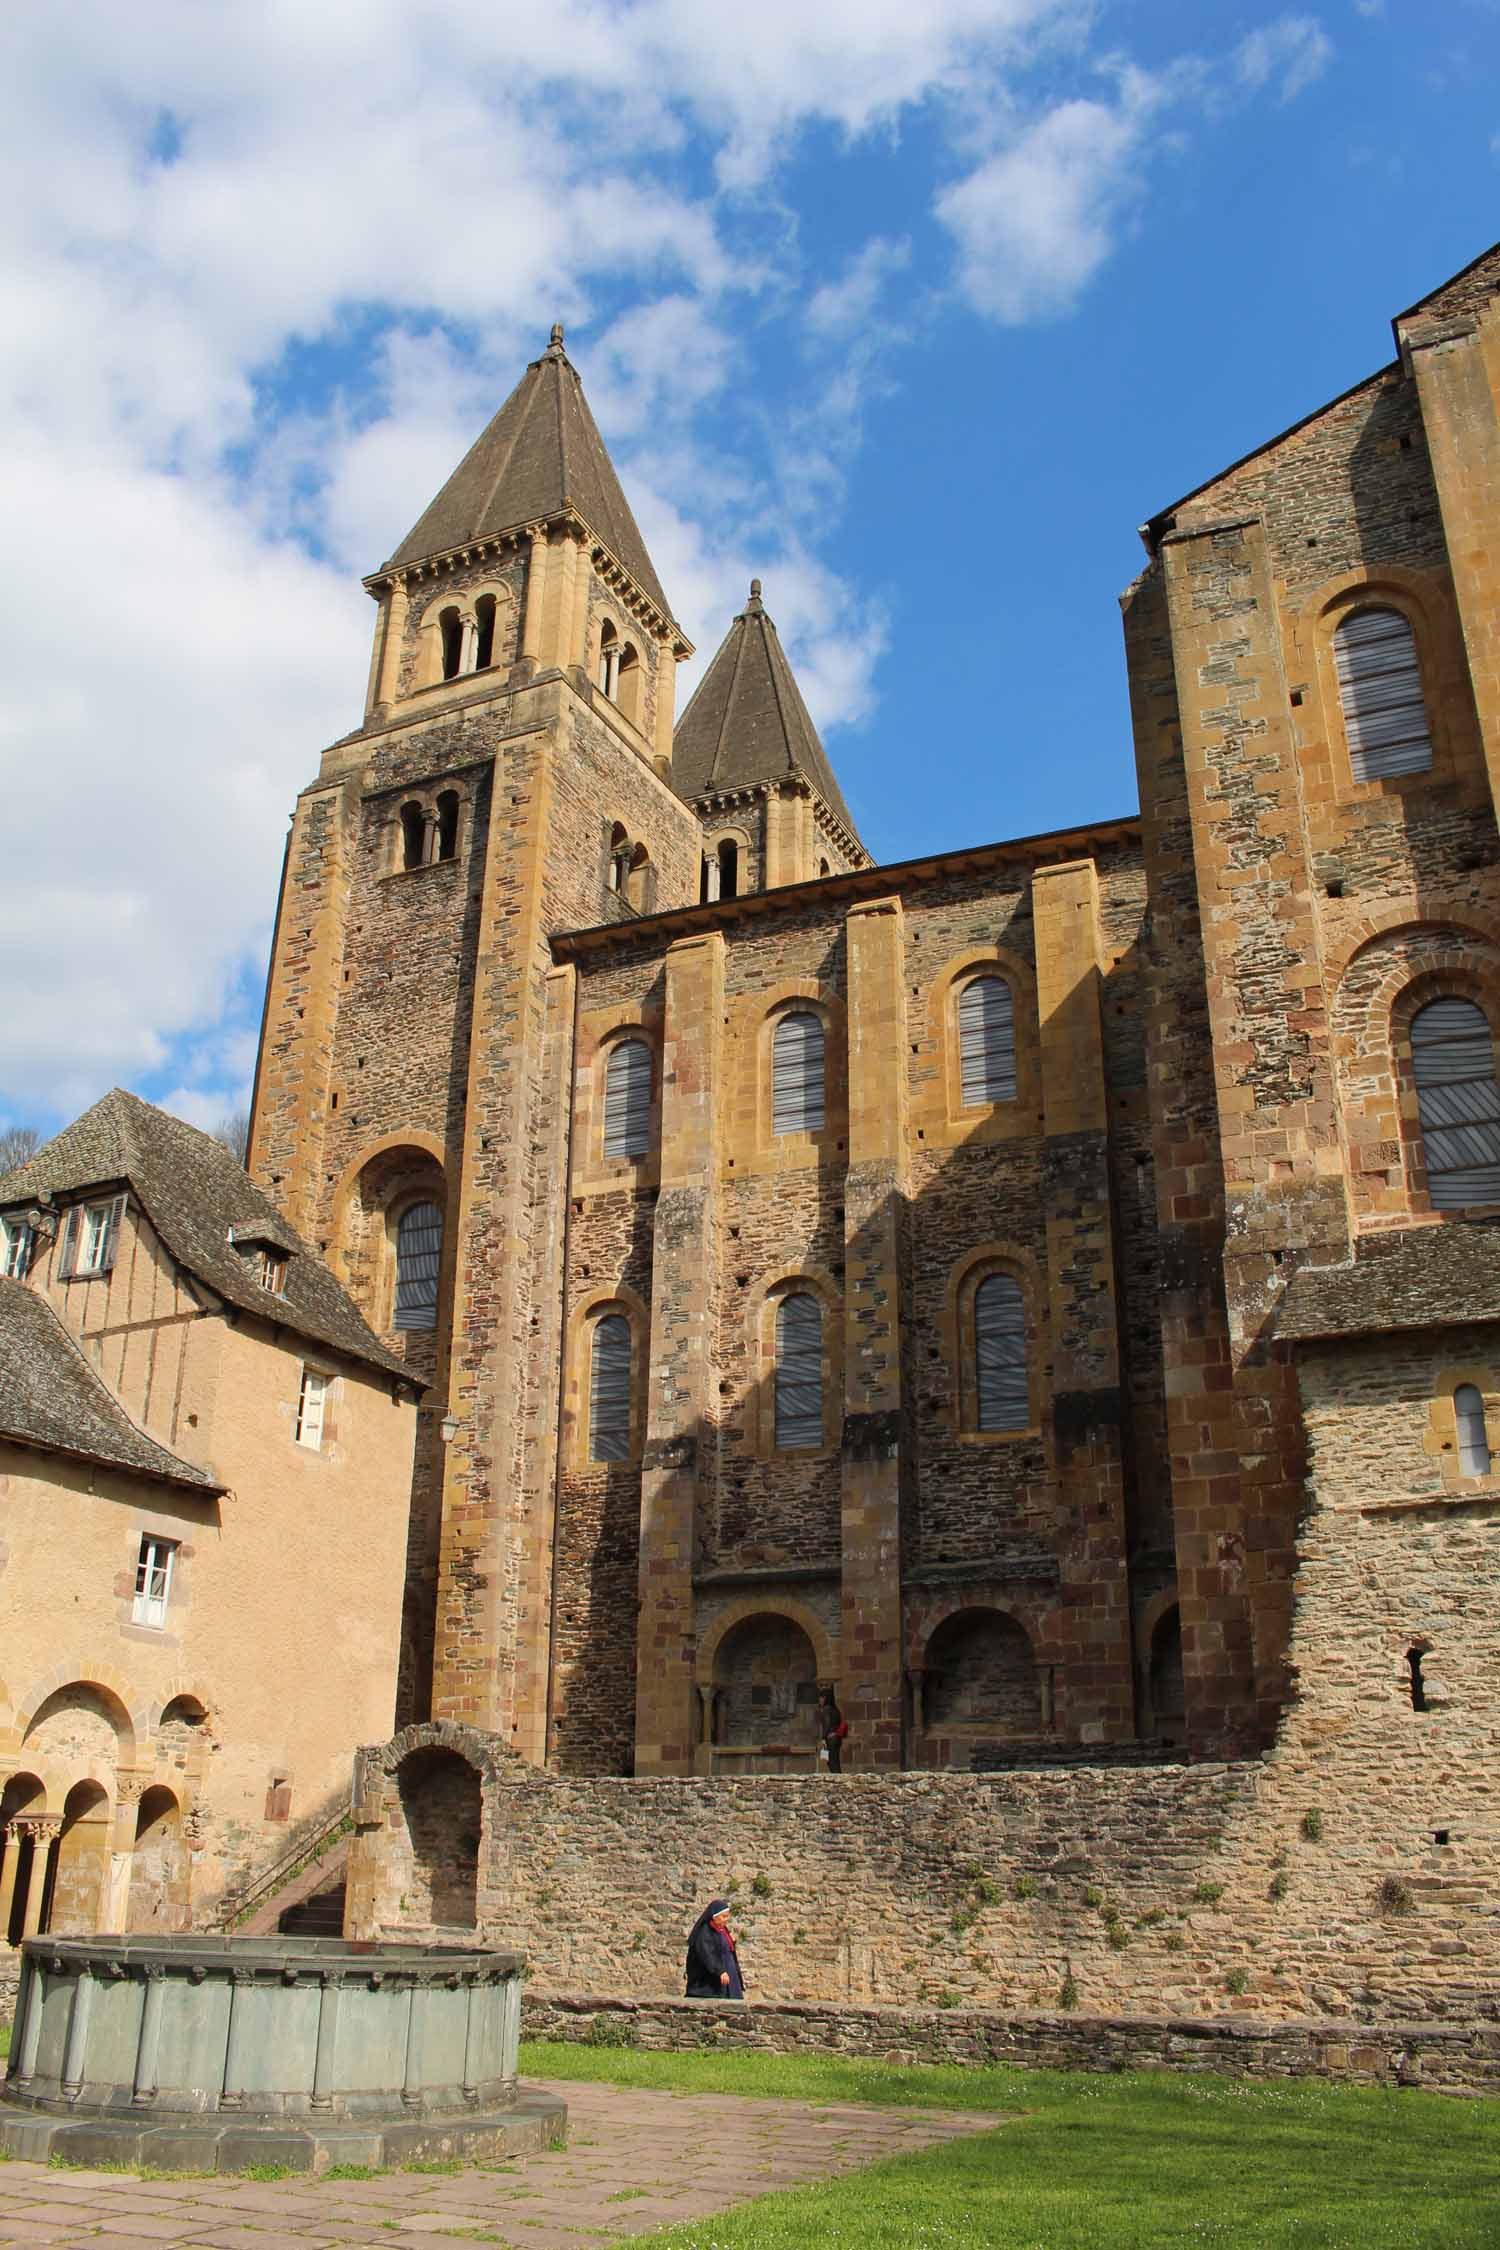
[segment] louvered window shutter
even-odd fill
[[[962,1103],[967,1107],[1016,1099],[1017,1089],[1012,993],[1006,980],[993,976],[980,976],[966,983],[960,992],[958,1009]]]
[[[633,1158],[645,1154],[650,1146],[651,1052],[645,1041],[633,1039],[617,1043],[609,1057],[606,1078],[604,1129],[604,1154],[606,1158]]]
[[[611,1314],[600,1318],[593,1327],[590,1392],[590,1459],[610,1463],[627,1460],[630,1452],[630,1402],[631,1346],[630,1324],[624,1316]]]
[[[127,1198],[121,1194],[115,1198],[108,1209],[103,1238],[95,1271],[102,1274],[112,1270],[116,1257],[119,1234]]]
[[[408,1208],[400,1218],[397,1231],[394,1324],[395,1330],[432,1330],[436,1327],[443,1216],[437,1205],[425,1201]]]
[[[1027,1373],[1024,1300],[1018,1283],[1008,1275],[990,1275],[978,1286],[974,1301],[976,1365],[977,1428],[982,1431],[1000,1431],[1025,1428],[1030,1420]]]
[[[77,1252],[84,1207],[75,1204],[68,1210],[64,1221],[56,1275],[59,1279],[72,1277],[76,1269]]]
[[[1430,1199],[1435,1208],[1446,1209],[1500,1201],[1500,1086],[1496,1079],[1493,1042],[1488,1021],[1478,1005],[1462,998],[1433,1001],[1418,1011],[1411,1024],[1411,1043]]]
[[[1355,780],[1366,781],[1431,768],[1432,752],[1415,643],[1409,622],[1398,612],[1383,607],[1357,611],[1340,624],[1333,639],[1345,731]]]
[[[822,1130],[825,1114],[825,1052],[824,1029],[819,1016],[798,1011],[783,1017],[778,1024],[773,1039],[773,1132],[778,1135],[792,1132]]]
[[[1461,1385],[1455,1390],[1454,1401],[1458,1440],[1460,1473],[1465,1476],[1488,1476],[1491,1470],[1491,1453],[1487,1437],[1483,1396],[1474,1385]]]
[[[777,1308],[775,1323],[775,1440],[778,1450],[821,1448],[824,1441],[823,1412],[822,1311],[816,1298],[799,1292],[782,1299]]]

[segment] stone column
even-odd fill
[[[62,1825],[60,1816],[25,1815],[13,1824],[23,1833],[30,1834],[33,1846],[23,1913],[22,1939],[38,1935],[46,1892],[48,1873]]]
[[[8,1821],[0,1830],[0,1948],[6,1945],[20,1855],[20,1838],[13,1821]]]
[[[1100,1006],[1100,932],[1097,869],[1090,859],[1037,869],[1032,883],[1044,1121],[1044,1179],[1054,1455],[1058,1485],[1068,1726],[1086,1743],[1127,1738],[1133,1731],[1133,1677],[1125,1537],[1124,1434],[1109,1160],[1108,1103]]]
[[[637,1775],[691,1773],[694,1759],[695,1640],[692,1574],[697,1504],[709,1452],[710,1420],[715,1393],[718,1256],[717,1179],[724,984],[724,940],[716,932],[675,942],[667,952],[662,1105],[661,1186],[656,1210],[645,1447],[642,1466],[635,1767]]]
[[[841,1709],[850,1729],[847,1750],[855,1766],[899,1768],[904,1756],[901,1573],[901,1509],[906,1428],[902,1362],[902,1318],[906,1279],[909,1186],[904,924],[900,898],[889,897],[853,907],[847,918],[849,1131],[845,1207],[845,1407],[842,1474]]]
[[[548,555],[546,529],[543,524],[528,525],[529,551],[523,598],[519,658],[528,676],[538,667],[542,648],[543,604]]]
[[[398,580],[386,590],[374,638],[366,712],[367,721],[382,707],[395,700],[410,599],[404,582]]]

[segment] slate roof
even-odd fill
[[[393,570],[498,534],[575,509],[667,618],[672,614],[585,397],[578,373],[564,352],[559,324],[549,350],[534,362],[384,568]]]
[[[717,791],[775,780],[798,768],[854,836],[857,832],[772,621],[764,609],[759,579],[752,581],[746,609],[737,615],[675,729],[672,755],[674,788],[689,802]]]
[[[0,1178],[0,1209],[35,1202],[42,1194],[63,1198],[115,1184],[128,1185],[176,1262],[229,1303],[351,1357],[414,1380],[406,1364],[381,1345],[350,1298],[317,1255],[306,1246],[230,1153],[207,1134],[117,1088],[54,1138],[27,1163]],[[257,1282],[252,1262],[229,1239],[232,1228],[241,1241],[267,1242],[289,1253],[285,1295],[273,1296]]]
[[[225,1489],[205,1471],[183,1461],[148,1437],[127,1415],[69,1335],[47,1299],[18,1280],[0,1277],[0,1437],[48,1451],[93,1461],[190,1488],[209,1498]]]
[[[1278,1336],[1304,1340],[1445,1326],[1500,1319],[1500,1221],[1473,1221],[1425,1226],[1361,1239],[1353,1262],[1330,1267],[1303,1267],[1294,1274],[1275,1319]]]

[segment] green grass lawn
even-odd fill
[[[1312,2082],[1261,2084],[1159,2072],[1106,2075],[952,2066],[894,2067],[832,2056],[781,2056],[747,2052],[667,2055],[536,2042],[522,2047],[523,2076],[598,2080],[672,2090],[1020,2112],[1019,2120],[973,2139],[875,2165],[829,2185],[772,2196],[732,2213],[634,2238],[663,2250],[766,2250],[828,2244],[868,2250],[964,2250],[993,2243],[1011,2250],[1149,2250],[1158,2245],[1227,2245],[1247,2250],[1493,2250],[1500,2245],[1500,2103]]]

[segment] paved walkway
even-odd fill
[[[665,2223],[702,2217],[773,2191],[828,2178],[874,2161],[993,2128],[1005,2120],[993,2114],[891,2109],[671,2093],[543,2081],[569,2103],[568,2148],[449,2173],[392,2172],[366,2180],[151,2178],[17,2162],[0,2164],[0,2244],[90,2245],[90,2250],[146,2250],[154,2243],[194,2250],[312,2250],[321,2245],[367,2245],[382,2250],[456,2236],[512,2246],[510,2250],[584,2250],[593,2242],[639,2235]]]

